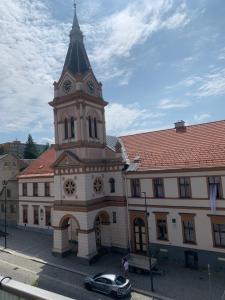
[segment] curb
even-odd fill
[[[174,300],[174,299],[163,296],[153,292],[150,292],[148,291],[135,288],[132,288],[132,292],[133,291],[138,293],[152,298],[152,300]]]
[[[5,248],[1,248],[0,251],[13,255],[21,257],[32,261],[46,265],[59,269],[67,271],[85,277],[89,275],[89,274],[69,268],[65,267],[64,266],[48,262],[44,260],[34,257],[22,254],[17,252],[13,250],[6,250]],[[136,292],[143,295],[151,297],[154,300],[154,299],[161,300],[172,300],[174,299],[170,298],[160,295],[156,293],[140,289],[134,288],[132,288],[132,291]]]

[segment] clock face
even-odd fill
[[[70,80],[66,80],[63,84],[63,90],[65,93],[69,93],[69,91],[70,91],[72,86],[72,82]]]
[[[95,87],[93,81],[89,80],[87,83],[88,88],[91,93],[94,93]]]

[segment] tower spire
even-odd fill
[[[75,0],[74,1],[74,13],[73,24],[73,28],[72,26],[73,30],[75,28],[79,28],[80,29],[78,20],[76,10],[76,4]]]

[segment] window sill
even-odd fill
[[[196,245],[198,244],[195,242],[193,242],[189,241],[191,242],[187,241],[183,241],[183,244]]]

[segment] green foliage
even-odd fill
[[[38,287],[39,283],[39,279],[38,278],[35,280],[34,281],[32,284],[32,286],[37,287]]]
[[[36,148],[36,146],[30,133],[28,136],[28,138],[24,151],[24,158],[27,159],[34,159],[38,157],[38,152]]]
[[[2,155],[6,153],[6,152],[3,146],[0,146],[0,155]]]

